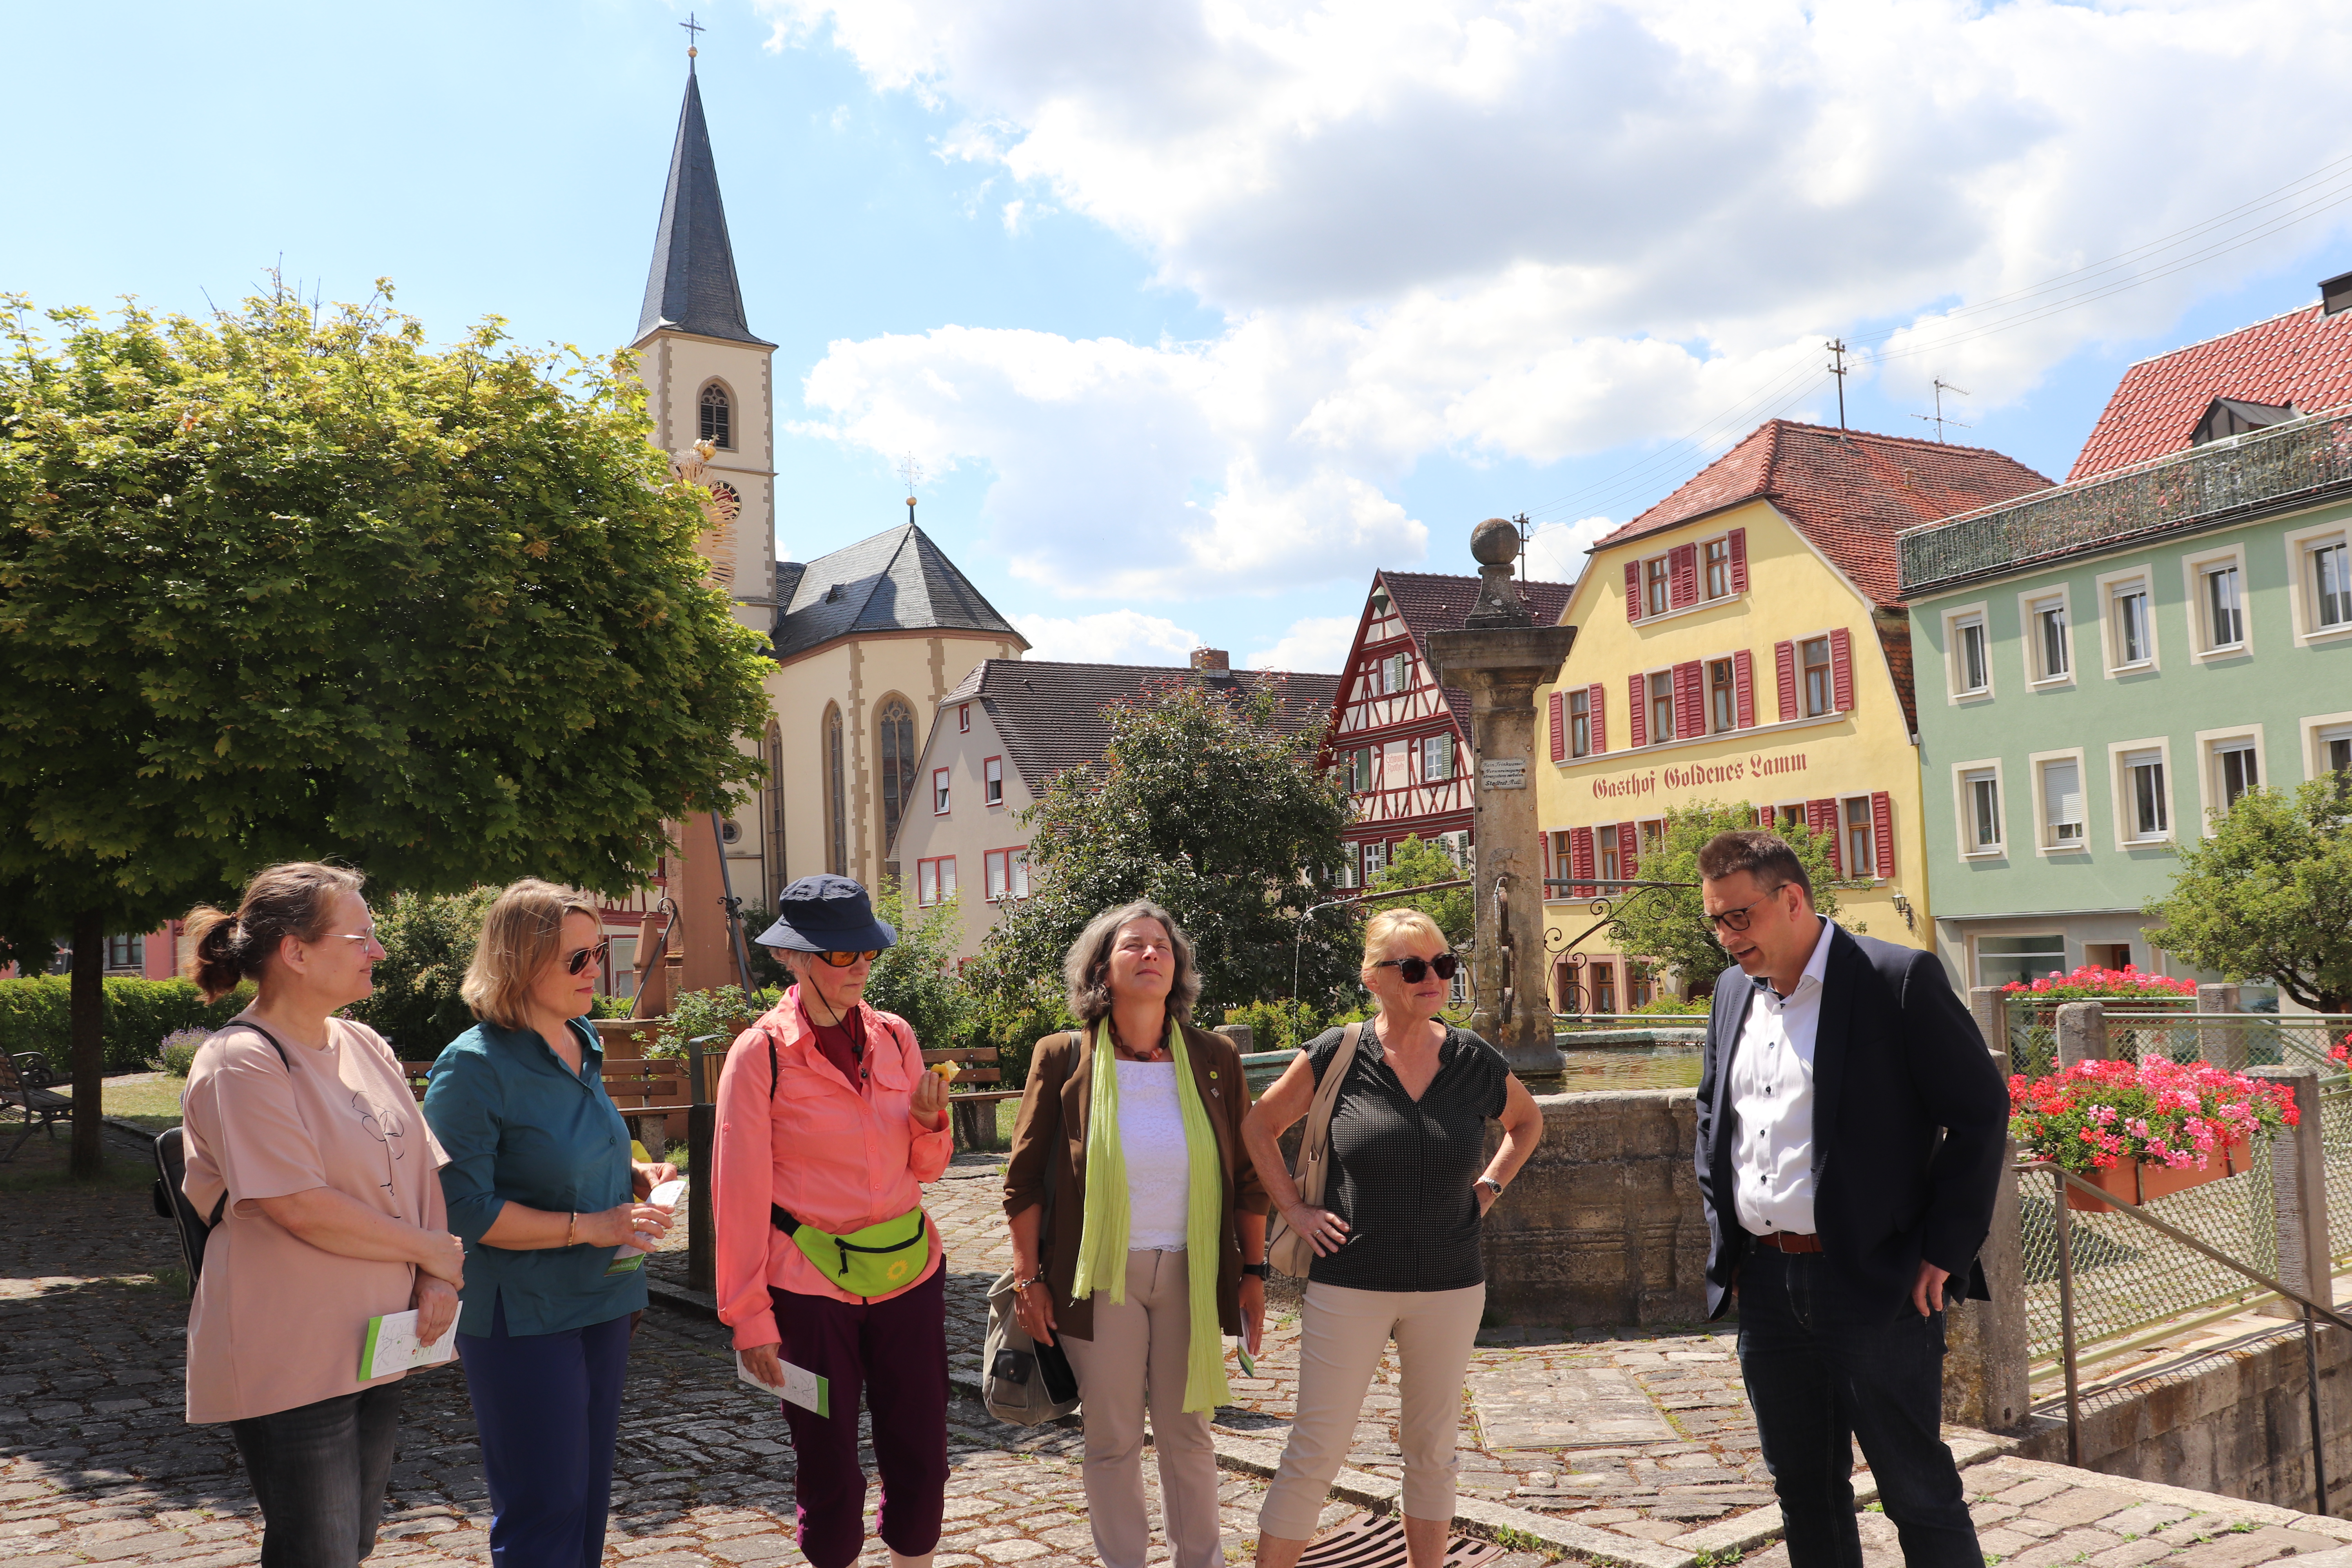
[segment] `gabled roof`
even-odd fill
[[[1245,694],[1270,688],[1277,693],[1276,727],[1285,733],[1320,729],[1328,722],[1339,677],[1316,673],[1244,670],[1209,674],[1181,667],[1151,667],[989,658],[979,663],[941,703],[980,700],[1032,795],[1042,794],[1053,776],[1074,767],[1091,767],[1101,760],[1112,735],[1103,710],[1114,703],[1136,700],[1172,683],[1199,684]]]
[[[2216,397],[2315,412],[2352,401],[2352,310],[2324,315],[2322,305],[2315,304],[2134,364],[2127,369],[2068,476],[2069,483],[2189,448],[2193,433]]]
[[[1432,632],[1460,630],[1477,596],[1481,579],[1475,575],[1407,573],[1381,570],[1376,574],[1376,582],[1387,588],[1391,600],[1412,638],[1417,656],[1429,663],[1427,642]],[[1517,584],[1538,626],[1557,624],[1574,590],[1574,584],[1530,580]],[[1450,686],[1442,689],[1465,739],[1471,735],[1471,700],[1466,690]]]
[[[1895,537],[1901,531],[2052,487],[2049,479],[2000,453],[1928,440],[1774,420],[1762,426],[1665,499],[1594,543],[1592,552],[1637,540],[1751,500],[1768,500],[1876,605],[1891,608],[1900,604]]]
[[[635,342],[641,342],[652,331],[665,327],[708,337],[773,347],[751,333],[746,320],[697,79],[690,65]]]
[[[777,617],[772,636],[773,657],[782,660],[845,637],[910,629],[953,629],[997,635],[1027,648],[1027,640],[994,608],[926,533],[910,521],[806,563],[781,563],[776,569]]]

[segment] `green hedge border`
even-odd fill
[[[107,1073],[143,1071],[164,1037],[177,1028],[217,1029],[246,1005],[249,994],[241,991],[207,1005],[193,984],[184,980],[156,981],[112,977],[104,981],[103,1026]],[[35,1050],[46,1057],[62,1077],[70,1073],[69,980],[62,975],[0,981],[0,1049],[13,1055]]]

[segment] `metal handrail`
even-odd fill
[[[2062,1344],[2067,1417],[2069,1465],[2081,1467],[2079,1383],[2074,1332],[2071,1225],[2065,1195],[2070,1184],[2115,1211],[2149,1227],[2265,1289],[2301,1306],[2307,1378],[2307,1400],[2312,1436],[2317,1514],[2327,1513],[2327,1493],[2315,1336],[2317,1320],[2324,1319],[2340,1328],[2352,1330],[2352,1319],[2238,1261],[2053,1162],[2021,1162],[2018,1172],[2048,1171],[2055,1176],[2054,1226],[2059,1268]]]

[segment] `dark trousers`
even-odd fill
[[[228,1425],[265,1519],[261,1568],[347,1568],[369,1555],[374,1546],[393,1461],[404,1385],[396,1382]]]
[[[630,1314],[579,1329],[533,1335],[509,1335],[501,1300],[494,1303],[490,1334],[456,1336],[475,1415],[492,1512],[489,1554],[499,1568],[594,1568],[602,1563],[622,1390],[633,1320]]]
[[[903,1295],[874,1302],[852,1302],[771,1289],[783,1360],[829,1380],[828,1416],[787,1401],[782,1405],[795,1450],[799,1546],[814,1568],[847,1568],[862,1551],[866,1481],[857,1451],[860,1392],[871,1412],[873,1442],[882,1491],[878,1532],[888,1548],[912,1557],[933,1552],[940,1535],[948,1471],[945,1416],[948,1394],[942,1268]]]
[[[1755,1247],[1743,1260],[1738,1279],[1738,1351],[1746,1388],[1759,1425],[1762,1453],[1781,1505],[1792,1568],[1862,1568],[1852,1483],[1853,1440],[1858,1438],[1910,1568],[1982,1568],[1983,1561],[1954,1461],[1940,1436],[1944,1315],[1920,1316],[1906,1300],[1890,1312],[1887,1302],[1866,1302],[1830,1258]]]

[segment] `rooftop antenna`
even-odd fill
[[[1831,374],[1837,378],[1837,389],[1840,429],[1844,430],[1847,426],[1844,396],[1843,380],[1848,372],[1843,362],[1847,347],[1841,339],[1832,339],[1824,345],[1834,356],[1832,363],[1827,367]]]
[[[698,22],[691,11],[688,19],[677,25],[689,32],[689,47],[688,52],[690,63],[689,68],[691,73],[693,68],[691,63],[698,54],[698,33],[709,29]]]
[[[1518,530],[1519,541],[1517,565],[1519,581],[1523,586],[1528,581],[1528,548],[1535,527],[1524,511],[1511,519]]]
[[[906,502],[908,509],[910,527],[915,522],[916,491],[924,476],[924,468],[915,455],[909,451],[902,457],[896,468],[896,471],[903,481],[908,492]]]
[[[1937,425],[1938,443],[1945,442],[1944,429],[1947,425],[1964,429],[1974,428],[1972,425],[1942,416],[1940,400],[1942,393],[1948,390],[1962,397],[1973,395],[1967,391],[1936,378],[1934,382],[1936,413],[1932,416],[1914,415],[1910,416]]]

